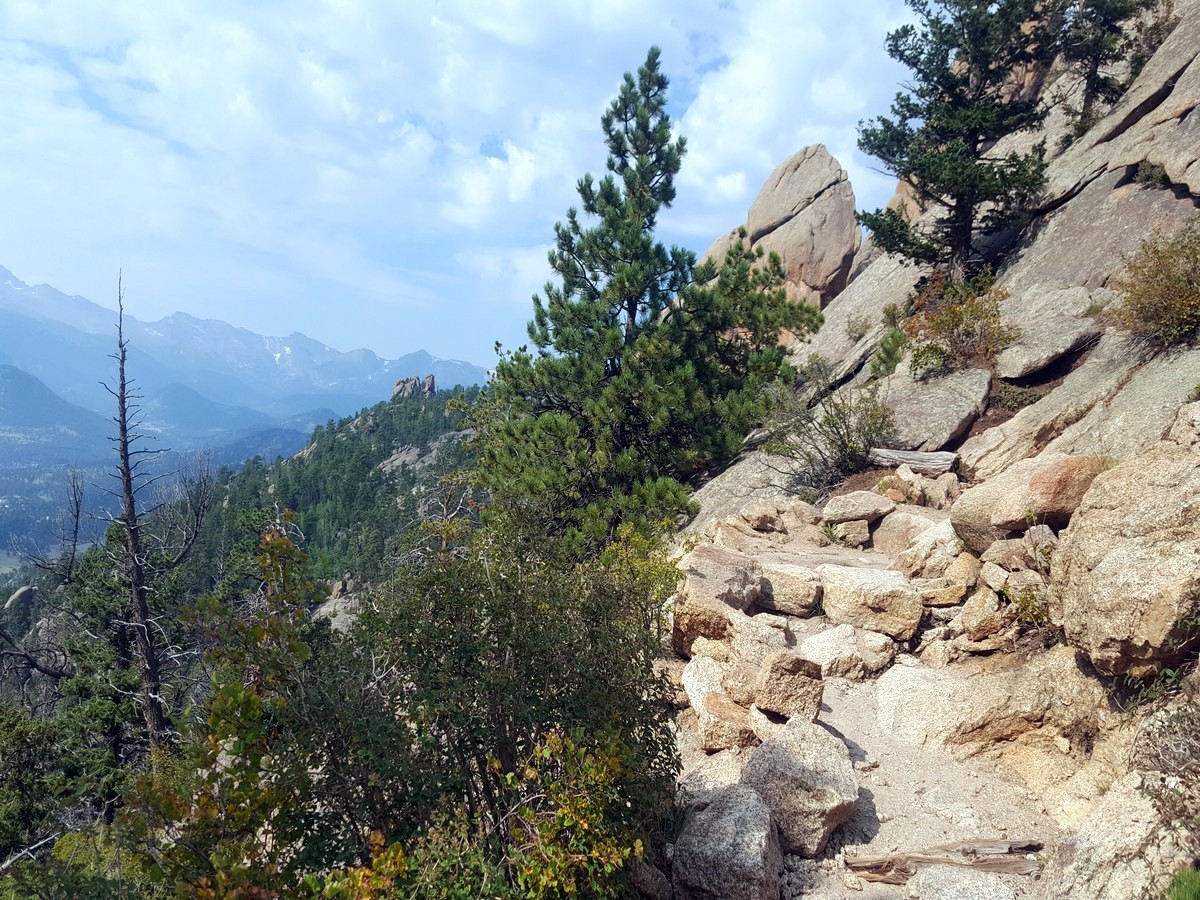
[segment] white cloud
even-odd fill
[[[74,0],[70,5],[11,0],[0,7],[0,77],[10,88],[0,109],[0,185],[8,213],[0,223],[0,261],[22,277],[104,300],[121,265],[138,288],[139,318],[183,310],[269,331],[303,330],[323,340],[397,354],[424,344],[437,355],[485,356],[496,337],[511,345],[523,334],[529,296],[548,277],[544,243],[575,198],[577,177],[604,169],[598,115],[651,43],[661,44],[677,126],[690,142],[675,209],[662,219],[667,238],[702,248],[738,221],[772,167],[807,142],[824,141],[873,198],[890,190],[853,152],[853,119],[885,109],[895,80],[882,55],[882,35],[898,18],[901,0],[881,0],[871,14],[847,16],[844,8],[808,0],[668,0],[653,4],[624,0],[404,0],[331,0],[302,6],[214,0],[204,5],[111,0]]]

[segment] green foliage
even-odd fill
[[[1194,869],[1180,869],[1174,873],[1165,893],[1165,900],[1200,900],[1200,873]]]
[[[621,749],[585,751],[572,739],[550,731],[520,764],[501,778],[507,846],[505,868],[490,860],[472,836],[469,814],[461,807],[436,819],[434,824],[406,847],[398,842],[386,847],[377,834],[371,865],[331,873],[322,884],[311,878],[323,897],[385,898],[544,898],[568,896],[603,898],[634,895],[627,882],[626,864],[642,857],[645,848],[639,838],[629,839],[624,822],[631,817],[621,786],[624,763]]]
[[[498,500],[525,504],[526,515],[538,512],[548,534],[568,533],[579,547],[602,546],[622,522],[642,522],[685,514],[690,507],[682,481],[737,452],[745,432],[763,415],[765,389],[787,371],[776,337],[783,327],[802,335],[816,330],[822,317],[812,306],[787,303],[779,258],[751,252],[740,242],[730,249],[718,273],[712,264],[695,270],[691,252],[663,246],[654,236],[659,212],[671,204],[685,143],[672,138],[658,48],[652,48],[636,76],[627,74],[618,96],[600,120],[608,150],[607,175],[597,183],[588,175],[578,182],[581,210],[572,208],[558,226],[550,263],[558,278],[536,298],[529,334],[533,348],[507,353],[497,362],[493,401],[478,418],[477,450],[485,485]]]
[[[1031,388],[1022,388],[1003,382],[996,381],[993,386],[988,402],[990,407],[1003,409],[1015,412],[1040,400],[1043,396],[1038,390]]]
[[[1137,165],[1135,177],[1137,183],[1147,187],[1159,189],[1167,189],[1172,185],[1165,167],[1160,164],[1151,163],[1144,161]]]
[[[885,334],[871,360],[870,369],[872,379],[880,379],[893,373],[903,358],[908,346],[908,336],[904,331],[898,328],[894,328]]]
[[[946,268],[953,281],[961,281],[979,261],[974,244],[977,229],[994,230],[1016,223],[1044,186],[1044,145],[996,159],[989,151],[1001,137],[1038,128],[1045,114],[1035,98],[1011,97],[1011,81],[1016,71],[1046,61],[1052,49],[1051,23],[1041,12],[1039,0],[906,0],[918,20],[887,35],[887,54],[911,70],[910,79],[892,103],[891,116],[860,123],[858,148],[880,160],[885,170],[913,187],[921,204],[941,208],[945,213],[927,232],[918,232],[894,209],[859,212],[858,218],[881,248],[919,262]]]
[[[363,410],[356,415],[317,428],[307,449],[291,458],[267,463],[255,458],[223,479],[220,499],[210,514],[189,570],[189,588],[197,594],[213,589],[239,531],[236,518],[243,513],[275,506],[292,511],[317,576],[336,577],[349,570],[359,579],[374,579],[386,574],[403,547],[404,535],[429,513],[441,474],[469,464],[469,457],[456,433],[480,392],[474,388],[464,391],[442,391],[432,398],[397,398]],[[402,450],[409,449],[408,462],[386,467],[381,465]]]
[[[1142,343],[1156,350],[1189,344],[1200,338],[1200,219],[1193,218],[1173,235],[1160,230],[1144,241],[1117,280],[1117,286],[1125,295],[1122,304],[1114,311],[1119,323]]]
[[[849,339],[854,342],[858,342],[867,334],[870,329],[871,325],[870,319],[865,316],[852,316],[847,320],[846,327],[846,334]]]
[[[1063,20],[1058,36],[1058,50],[1067,68],[1080,78],[1081,93],[1078,105],[1068,103],[1065,108],[1076,136],[1085,133],[1100,117],[1099,104],[1111,105],[1119,99],[1127,84],[1113,71],[1113,66],[1130,55],[1134,49],[1125,33],[1125,23],[1133,17],[1151,8],[1157,0],[1091,0],[1085,3],[1063,2]]]
[[[764,446],[765,451],[786,461],[791,475],[799,486],[822,494],[849,474],[869,468],[868,452],[873,447],[887,446],[893,436],[894,423],[891,411],[879,398],[877,385],[847,387],[835,392],[825,390],[780,392],[767,427],[771,436]]]
[[[36,842],[44,836],[50,814],[58,807],[57,798],[62,788],[58,762],[57,733],[52,724],[32,718],[22,709],[12,704],[0,702],[0,863],[16,852]]]
[[[1001,323],[999,304],[1008,295],[1001,289],[995,288],[991,270],[985,269],[964,283],[953,283],[943,272],[936,272],[919,283],[912,300],[913,314],[903,326],[911,341],[912,353],[910,367],[914,375],[924,372],[939,373],[954,368],[990,365],[998,353],[1017,337],[1017,329]]]

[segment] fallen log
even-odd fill
[[[871,448],[868,455],[869,460],[876,465],[891,468],[907,465],[916,473],[934,477],[953,470],[959,458],[957,453],[947,451],[929,452],[896,450],[880,448]]]
[[[982,840],[941,846],[922,851],[899,853],[874,857],[846,855],[846,866],[863,880],[888,884],[903,884],[914,874],[917,864],[944,864],[1003,874],[1035,874],[1041,867],[1036,855],[1044,845],[1038,841]]]

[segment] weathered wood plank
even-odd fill
[[[981,840],[936,847],[927,850],[872,857],[846,855],[846,866],[864,880],[889,884],[903,884],[914,874],[916,865],[923,864],[953,865],[983,871],[1006,874],[1035,874],[1040,868],[1040,863],[1033,855],[1044,846],[1038,841]]]
[[[959,458],[957,453],[947,451],[929,452],[896,450],[881,448],[873,448],[868,452],[869,460],[876,465],[893,468],[907,464],[914,472],[934,477],[953,470]]]

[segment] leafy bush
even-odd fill
[[[1186,345],[1200,338],[1200,218],[1194,218],[1173,235],[1160,230],[1145,241],[1118,278],[1117,286],[1125,295],[1124,301],[1115,312],[1119,323],[1141,342],[1155,349]]]
[[[996,355],[1018,337],[1018,329],[1001,323],[999,305],[1008,293],[994,285],[994,277],[989,269],[960,284],[953,283],[943,271],[937,271],[920,281],[912,299],[913,314],[903,326],[912,343],[911,371],[915,376],[924,372],[943,372],[953,368],[989,365]]]
[[[824,396],[788,391],[778,398],[768,429],[771,436],[763,447],[767,452],[789,462],[789,473],[803,487],[823,492],[848,475],[869,467],[868,454],[872,447],[886,446],[893,438],[894,426],[892,411],[880,401],[877,386],[844,389]]]
[[[870,320],[864,316],[852,316],[847,321],[845,328],[847,337],[853,342],[857,342],[863,338],[870,330],[871,324]]]
[[[1169,187],[1171,182],[1164,166],[1144,161],[1137,166],[1135,180],[1138,184],[1148,187],[1161,189]]]

